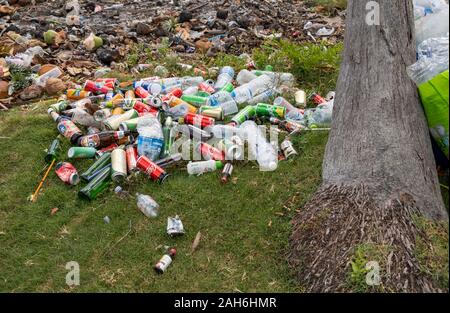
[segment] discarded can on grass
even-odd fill
[[[133,107],[133,109],[137,111],[139,113],[150,113],[154,115],[155,115],[158,113],[158,109],[142,102],[137,100]]]
[[[79,159],[90,159],[95,157],[97,149],[90,147],[71,147],[68,151],[68,158]]]
[[[288,159],[298,154],[293,145],[291,141],[287,139],[286,139],[281,143],[280,147],[286,159]]]
[[[234,125],[239,125],[248,120],[252,119],[256,114],[255,107],[253,106],[246,106],[246,107],[238,112],[231,120],[232,121]]]
[[[211,94],[215,92],[215,91],[214,87],[210,84],[209,84],[206,82],[200,82],[202,83],[198,84],[198,89],[201,91],[207,92],[207,93]]]
[[[56,159],[59,146],[60,146],[60,142],[58,138],[57,138],[55,139],[54,139],[47,150],[47,153],[44,159],[46,163],[50,163],[55,159]]]
[[[154,269],[157,273],[162,274],[163,274],[171,263],[176,254],[176,250],[175,248],[171,248],[157,263],[154,267]]]
[[[170,107],[175,107],[182,104],[186,105],[188,108],[189,113],[195,114],[197,112],[197,108],[194,106],[188,103],[177,97],[173,96],[172,96],[168,102]]]
[[[97,83],[91,80],[87,80],[84,85],[84,89],[85,91],[89,91],[98,94],[106,94],[113,89],[101,83]]]
[[[233,165],[230,163],[226,163],[222,171],[221,182],[223,183],[227,183],[229,178],[230,178],[233,170]]]
[[[202,156],[204,159],[209,160],[224,161],[225,159],[225,153],[222,151],[214,147],[209,144],[204,142],[200,142],[197,146],[197,150]]]
[[[226,83],[220,90],[221,91],[232,92],[234,89],[234,87],[232,83],[230,82]]]
[[[201,115],[191,113],[187,113],[184,117],[179,119],[179,123],[182,124],[188,124],[196,126],[196,127],[205,128],[209,126],[214,126],[215,122],[213,118]]]
[[[223,163],[220,161],[208,160],[210,161],[190,162],[188,163],[187,167],[187,171],[189,175],[200,175],[204,173],[216,171],[217,170],[223,168]]]
[[[91,96],[93,94],[89,91],[78,89],[68,89],[66,93],[66,95],[67,99],[72,100],[80,100]]]
[[[138,158],[136,165],[138,169],[148,174],[152,180],[156,181],[161,184],[168,178],[169,174],[166,173],[164,169],[163,169],[148,158],[143,155]]]
[[[220,121],[224,119],[224,111],[222,107],[220,106],[201,106],[198,111],[200,115],[211,117],[215,119]]]
[[[59,162],[56,166],[55,171],[57,175],[63,182],[67,184],[74,185],[78,184],[80,180],[78,173],[76,169],[71,163],[65,162]]]
[[[282,119],[285,117],[286,113],[286,107],[267,104],[262,103],[258,103],[255,108],[255,112],[258,117],[274,117]]]
[[[126,157],[127,167],[128,173],[130,173],[135,170],[136,170],[136,165],[138,157],[137,147],[133,145],[129,145],[125,147]]]
[[[59,113],[67,109],[69,105],[69,102],[64,100],[65,101],[59,101],[56,103],[52,104],[49,108],[53,110],[58,113]]]
[[[177,236],[182,235],[185,233],[184,229],[183,224],[178,215],[174,216],[176,217],[168,217],[167,222],[167,234],[170,236]]]
[[[107,166],[102,169],[86,186],[79,191],[78,196],[85,199],[91,200],[95,199],[100,193],[106,189],[110,183],[111,175],[111,166]]]
[[[127,163],[126,154],[125,150],[120,147],[111,152],[111,168],[112,166],[111,176],[112,180],[117,183],[123,182],[127,175]]]
[[[306,105],[306,94],[304,90],[298,90],[294,95],[296,104],[301,107],[307,106]]]
[[[91,180],[94,174],[99,170],[105,167],[105,166],[109,166],[111,162],[111,152],[106,152],[98,158],[81,176],[82,179],[87,181]]]

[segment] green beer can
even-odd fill
[[[68,158],[81,159],[90,159],[94,158],[96,153],[96,149],[92,147],[71,147],[68,151]]]
[[[199,114],[202,115],[206,116],[211,117],[217,120],[223,120],[224,118],[224,112],[222,107],[218,106],[201,106],[199,109]]]
[[[248,120],[254,117],[256,113],[255,107],[250,105],[248,106],[238,112],[238,113],[230,120],[238,125],[239,125]]]
[[[201,106],[207,103],[207,98],[202,96],[192,95],[182,95],[181,98],[184,101],[195,106]]]
[[[256,114],[259,117],[273,117],[277,118],[284,119],[286,112],[286,108],[281,106],[271,105],[263,103],[258,103],[255,108]]]
[[[226,83],[220,90],[221,91],[232,92],[234,89],[234,87],[232,83],[230,82]]]

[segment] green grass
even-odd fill
[[[309,6],[320,6],[324,7],[327,11],[331,12],[333,9],[344,10],[347,6],[347,0],[307,0],[306,3]]]
[[[0,291],[66,291],[77,292],[100,291],[193,292],[298,292],[302,291],[288,265],[285,256],[291,231],[291,220],[296,210],[306,202],[320,183],[322,156],[328,133],[315,132],[293,138],[294,147],[300,152],[296,160],[280,162],[277,171],[268,173],[260,172],[255,162],[237,163],[233,173],[234,184],[220,185],[218,173],[211,173],[198,177],[188,177],[185,165],[168,170],[173,176],[163,185],[159,185],[142,176],[122,186],[133,195],[137,192],[151,195],[161,206],[160,216],[150,220],[137,210],[135,198],[122,200],[112,192],[112,187],[93,202],[81,201],[76,195],[81,186],[71,187],[63,184],[52,170],[36,203],[31,203],[26,199],[34,190],[42,175],[45,150],[57,134],[54,122],[49,118],[44,105],[34,105],[26,111],[16,108],[0,115],[0,131],[3,136],[0,140],[0,246]],[[272,48],[277,44],[292,66],[284,70],[299,69],[295,73],[315,71],[299,79],[299,87],[307,86],[324,92],[333,89],[334,81],[326,87],[320,83],[327,73],[334,80],[339,48],[330,47],[335,55],[325,51],[319,55],[329,59],[319,63],[311,54],[313,64],[309,65],[296,54],[287,51],[293,47],[283,43],[267,43]],[[178,254],[166,273],[161,276],[154,273],[152,267],[163,254],[165,245],[177,247]],[[70,261],[78,261],[82,278],[80,286],[70,288],[65,284],[66,264]],[[182,237],[169,238],[166,233],[167,217],[177,215],[182,219],[187,233]],[[221,55],[212,61],[208,60],[207,66],[233,64],[237,72],[246,64],[236,57]],[[270,59],[263,63],[263,54],[270,55],[279,51],[262,49],[254,52],[260,63],[276,65]],[[198,230],[204,235],[195,254],[189,249]],[[80,173],[87,169],[92,161],[80,160],[72,162]],[[133,227],[132,233],[115,246],[108,256],[105,252],[128,231],[130,219]],[[181,74],[174,63],[166,57],[161,60],[173,74]],[[131,55],[130,63],[149,61],[157,64],[162,62]],[[65,159],[70,144],[65,139],[61,149],[61,160]],[[320,68],[324,64],[333,64],[333,71],[325,72]],[[301,52],[313,46],[294,46]],[[115,73],[123,79],[131,79],[126,73]],[[112,222],[106,225],[102,219],[107,215]],[[55,215],[49,215],[53,207],[60,209]],[[207,60],[200,59],[190,63],[197,65]],[[278,64],[277,70],[284,69]]]

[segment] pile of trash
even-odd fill
[[[215,81],[199,76],[161,78],[157,76],[134,81],[120,82],[115,78],[97,78],[93,80],[86,80],[83,86],[67,89],[64,95],[49,107],[48,114],[55,122],[59,135],[49,146],[45,159],[50,169],[56,162],[56,174],[65,184],[76,185],[83,181],[84,187],[79,190],[79,198],[94,200],[114,182],[116,186],[115,193],[122,195],[127,193],[121,187],[131,176],[144,175],[154,182],[163,183],[170,177],[170,169],[189,161],[186,172],[190,175],[200,175],[208,172],[221,171],[221,183],[228,183],[233,173],[233,167],[243,160],[256,161],[261,171],[275,171],[279,161],[292,158],[298,154],[289,138],[303,131],[329,129],[332,115],[334,92],[329,93],[326,99],[315,93],[308,97],[302,89],[295,92],[295,106],[280,96],[283,90],[291,90],[296,81],[291,73],[270,72],[270,66],[263,70],[241,70],[237,75],[231,66],[222,67]],[[157,216],[158,204],[148,196],[138,195],[138,207],[148,217]],[[70,161],[76,159],[92,159],[92,165],[81,175]],[[62,160],[59,151],[61,136],[69,140],[72,146]],[[278,146],[278,135],[281,131],[286,135],[282,143]],[[309,99],[317,106],[313,108],[306,108]],[[39,191],[39,187],[30,200],[35,201]],[[270,133],[270,140],[266,139],[266,133]]]
[[[418,61],[407,69],[410,77],[417,84],[432,137],[448,160],[449,156],[449,6],[445,0],[414,0],[414,6]]]

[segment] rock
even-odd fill
[[[175,52],[184,53],[185,51],[185,47],[182,45],[177,45],[173,47],[173,49]]]
[[[236,19],[236,21],[240,27],[244,28],[245,29],[249,27],[250,26],[250,22],[248,18],[247,17],[242,15],[243,16],[238,16]]]
[[[116,61],[119,57],[120,55],[118,51],[117,50],[103,49],[102,48],[97,50],[97,55],[99,60],[103,63],[110,66],[111,62]]]
[[[23,90],[20,94],[19,97],[20,99],[25,101],[40,97],[42,95],[43,89],[42,87],[35,85],[31,85]]]
[[[224,9],[219,9],[216,14],[217,18],[224,20],[227,19],[228,15],[228,10]]]
[[[182,23],[190,21],[193,17],[193,16],[191,12],[187,10],[183,10],[180,14],[178,18],[179,23]]]
[[[169,35],[169,32],[162,27],[157,27],[154,32],[154,35],[157,37],[165,37]]]
[[[61,79],[57,78],[49,78],[46,83],[45,90],[46,91],[48,95],[55,95],[60,93],[66,89],[66,85]]]
[[[0,81],[0,99],[3,99],[8,97],[8,86],[9,86],[8,82],[1,80]]]
[[[152,31],[152,29],[148,24],[140,22],[136,24],[136,33],[139,35],[147,35],[151,33]]]
[[[203,38],[195,42],[195,48],[203,53],[205,53],[213,46],[212,42],[211,42],[205,38]]]

